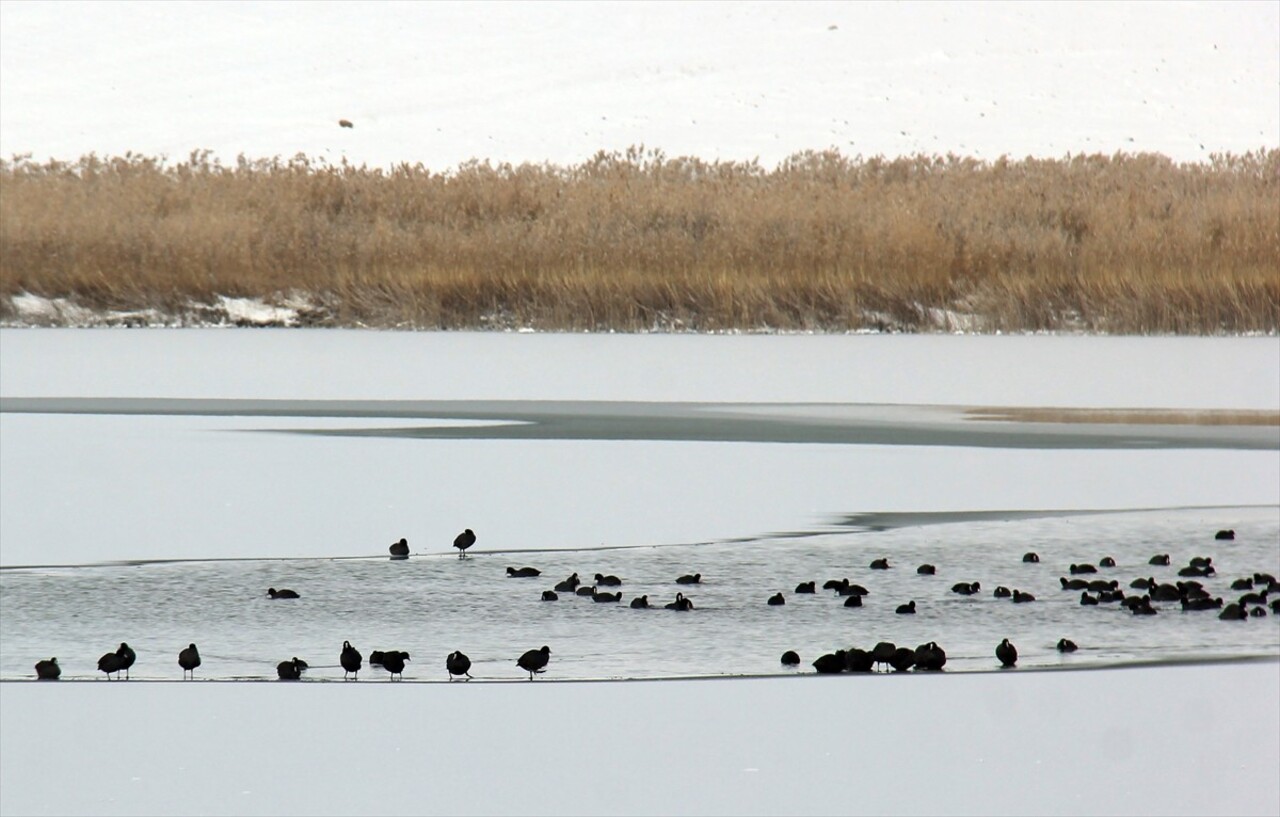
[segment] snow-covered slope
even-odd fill
[[[957,153],[983,157],[1154,150],[1184,161],[1280,144],[1280,6],[1276,2],[1135,3],[308,3],[214,4],[5,2],[0,8],[0,155],[31,153],[38,160],[130,151],[184,158],[194,149],[211,149],[221,158],[306,155],[380,166],[409,161],[442,171],[468,159],[576,163],[597,152],[641,144],[679,155],[773,163],[799,150],[835,147],[847,154]]]

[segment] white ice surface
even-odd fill
[[[846,155],[959,154],[983,157],[1153,151],[1186,161],[1280,145],[1280,6],[1273,2],[1097,3],[214,3],[38,3],[9,1],[0,5],[0,155],[31,153],[39,160],[131,151],[183,159],[194,149],[211,149],[221,158],[306,155],[385,167],[405,161],[444,171],[466,160],[577,163],[600,151],[644,144],[673,154],[774,164],[796,151],[837,147]]]
[[[1168,667],[1081,672],[999,672],[943,676],[881,676],[602,683],[527,681],[470,684],[137,682],[7,683],[0,685],[0,812],[7,814],[548,814],[992,814],[1272,814],[1280,812],[1280,663]]]

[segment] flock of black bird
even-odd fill
[[[1267,608],[1280,615],[1280,583],[1272,574],[1258,573],[1234,580],[1230,589],[1244,592],[1236,601],[1224,604],[1224,598],[1212,596],[1197,578],[1213,577],[1217,572],[1210,557],[1196,556],[1177,574],[1188,580],[1161,584],[1153,576],[1135,578],[1128,587],[1143,591],[1143,595],[1127,595],[1116,580],[1060,577],[1063,591],[1081,591],[1080,605],[1093,606],[1113,603],[1135,615],[1156,615],[1159,611],[1152,602],[1178,602],[1183,611],[1219,610],[1221,620],[1243,620],[1267,615]],[[819,656],[812,664],[817,673],[870,672],[880,667],[899,671],[940,671],[947,661],[945,650],[932,640],[913,649],[881,641],[868,651],[852,646]],[[541,593],[542,601],[556,601],[561,593],[591,597],[594,602],[618,603],[623,593],[603,591],[600,587],[620,587],[620,577],[596,573],[593,584],[585,585],[576,572]],[[124,671],[126,680],[138,656],[124,641],[117,649],[103,655],[96,666],[110,679]],[[371,651],[368,663],[384,667],[392,681],[401,678],[411,654],[401,650]],[[524,652],[514,663],[532,679],[547,668],[552,650],[546,645]],[[844,606],[861,606],[868,589],[845,578],[827,580],[822,587],[846,598]],[[339,656],[345,679],[357,680],[364,656],[346,640]],[[448,680],[470,679],[471,659],[456,650],[445,658]],[[299,680],[309,664],[295,656],[276,665],[279,680]],[[202,664],[195,642],[177,653],[184,680]],[[1001,668],[1015,667],[1019,656],[1014,644],[1006,637],[994,649]],[[38,680],[58,680],[62,673],[56,657],[35,663]],[[1035,595],[999,585],[992,595],[1019,603],[1035,602]],[[476,541],[476,534],[468,528],[453,540],[461,560]],[[509,578],[538,578],[541,570],[527,566],[505,568]],[[679,591],[665,609],[679,611],[694,610],[693,601]],[[950,588],[955,594],[970,596],[981,592],[980,582],[958,582]],[[389,547],[392,560],[409,558],[408,541],[403,538]],[[1073,577],[1098,574],[1093,564],[1072,564],[1068,568]],[[298,599],[301,595],[294,590],[271,588],[266,592],[271,599]],[[795,667],[801,663],[799,655],[790,649],[781,655],[782,666]],[[702,573],[677,576],[676,585],[700,585]],[[1079,648],[1072,640],[1063,637],[1057,644],[1057,651],[1070,654]],[[796,594],[816,594],[816,580],[798,583]],[[1149,566],[1170,567],[1169,554],[1156,554],[1148,562]],[[909,615],[917,612],[914,599],[896,607],[896,614]],[[650,608],[647,594],[631,599],[630,608]],[[892,568],[885,557],[870,562],[869,569],[886,570]],[[766,599],[768,606],[786,605],[782,591]],[[936,566],[924,563],[917,568],[918,575],[935,575]],[[1219,530],[1214,540],[1235,540],[1234,530]],[[1115,559],[1106,556],[1098,562],[1102,568],[1117,568]],[[1040,557],[1030,551],[1021,558],[1024,563],[1039,563]]]

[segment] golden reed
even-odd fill
[[[571,166],[469,162],[443,173],[407,163],[387,169],[325,164],[303,156],[222,163],[201,151],[178,163],[138,155],[38,164],[23,156],[0,162],[0,317],[14,318],[11,297],[23,293],[62,298],[92,309],[156,309],[173,313],[224,296],[311,300],[307,319],[316,325],[445,328],[526,326],[551,330],[847,330],[865,328],[929,331],[953,328],[1195,334],[1274,332],[1280,329],[1280,150],[1270,149],[1185,165],[1151,154],[984,161],[956,156],[846,157],[834,151],[799,153],[769,170],[754,162],[708,162],[636,147]]]

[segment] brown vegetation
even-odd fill
[[[13,319],[12,296],[27,292],[95,309],[155,309],[174,314],[220,295],[282,301],[305,296],[314,324],[455,328],[527,326],[544,329],[727,329],[1076,330],[1121,333],[1234,333],[1280,329],[1280,150],[1216,156],[1206,164],[1180,164],[1153,154],[985,161],[961,157],[849,158],[830,151],[797,154],[770,171],[755,163],[708,162],[635,148],[571,166],[465,164],[442,174],[414,164],[382,169],[318,163],[307,158],[246,160],[227,167],[199,151],[180,164],[135,155],[38,164],[22,157],[0,162],[0,317]]]

